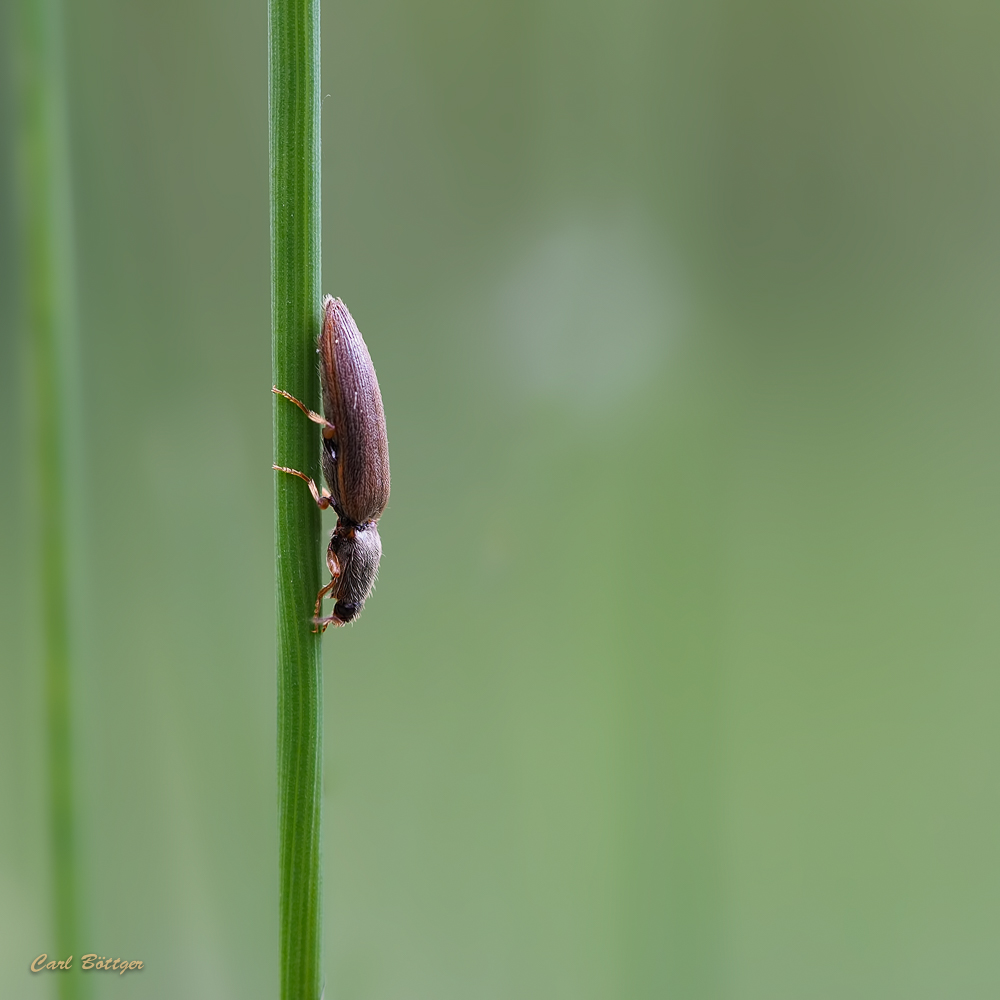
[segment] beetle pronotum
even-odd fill
[[[339,518],[328,545],[327,563],[332,579],[318,592],[313,623],[324,632],[330,624],[342,625],[357,618],[373,588],[382,551],[377,525],[389,499],[390,483],[387,437],[381,394],[369,352],[351,314],[341,300],[326,296],[323,303],[324,319],[318,345],[324,417],[307,408],[301,401],[275,386],[271,391],[291,401],[322,428],[322,467],[328,488],[318,490],[315,482],[303,472],[276,465],[272,468],[304,479],[320,508],[333,507]],[[331,616],[321,616],[323,599],[328,595],[336,602]]]

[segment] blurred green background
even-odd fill
[[[324,286],[352,309],[379,369],[394,472],[379,585],[357,626],[326,634],[325,931],[328,1000],[994,998],[1000,990],[1000,615],[1000,284],[1000,8],[990,2],[518,0],[340,3],[324,4]],[[77,753],[88,950],[145,960],[143,972],[95,978],[97,998],[272,998],[278,987],[265,4],[223,0],[66,0],[82,361],[81,472],[65,485],[74,520]],[[26,971],[35,954],[51,949],[31,483],[24,471],[31,430],[20,329],[14,10],[0,7],[5,64],[0,95],[0,624],[0,996],[49,998],[53,979]]]

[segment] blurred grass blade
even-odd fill
[[[55,957],[78,956],[82,947],[73,796],[72,731],[69,534],[67,528],[69,470],[74,461],[72,440],[78,423],[76,401],[78,366],[75,339],[71,213],[60,0],[21,0],[22,85],[22,162],[25,302],[33,379],[29,391],[35,429],[39,539],[38,555],[42,590],[42,656],[44,661],[54,933]],[[57,976],[59,995],[66,1000],[89,994],[88,981],[77,973]]]
[[[297,478],[275,472],[275,515],[277,634],[280,909],[280,995],[283,1000],[318,1000],[321,993],[321,889],[322,680],[319,638],[310,621],[320,580],[320,514],[305,485]],[[317,410],[319,405],[315,347],[320,324],[320,14],[318,0],[269,0],[269,93],[273,383]],[[274,395],[274,463],[320,477],[317,432],[297,408]]]

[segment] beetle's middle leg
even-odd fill
[[[301,472],[290,468],[273,465],[272,468],[276,471],[281,471],[298,477],[306,482],[314,499],[321,509],[326,509],[331,506],[332,494],[325,486],[321,493],[312,478]]]

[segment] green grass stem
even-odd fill
[[[89,992],[87,980],[79,974],[79,954],[82,946],[74,800],[72,731],[69,534],[67,524],[74,430],[78,424],[76,409],[77,369],[71,213],[63,46],[60,0],[21,0],[22,109],[21,177],[23,194],[24,278],[27,329],[33,381],[30,387],[37,475],[39,540],[38,553],[41,584],[41,631],[48,758],[48,795],[54,936],[49,948],[59,960],[74,954],[74,971],[55,978],[61,1000],[78,1000]]]
[[[319,1000],[323,989],[321,966],[321,889],[322,691],[320,640],[310,621],[320,580],[320,512],[301,479],[275,472],[278,720],[277,737],[280,884],[279,945],[281,1000]],[[319,392],[315,347],[321,320],[320,243],[320,13],[318,0],[269,0],[269,93],[273,383],[318,410]],[[273,424],[275,464],[297,469],[320,480],[318,431],[295,406],[274,395]]]

